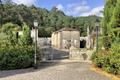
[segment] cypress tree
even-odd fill
[[[120,0],[117,0],[116,6],[113,12],[112,18],[110,23],[109,26],[111,27],[111,31],[113,40],[115,40],[118,36],[120,38],[119,34],[120,36]]]
[[[102,21],[103,33],[104,38],[103,41],[105,49],[109,49],[110,48],[111,40],[110,41],[111,38],[109,36],[110,30],[111,32],[111,27],[108,25],[110,24],[113,13],[113,11],[116,5],[116,1],[118,0],[106,0],[106,4],[104,10],[104,17]]]

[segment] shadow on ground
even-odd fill
[[[33,67],[27,69],[23,69],[11,70],[6,70],[0,71],[0,78],[3,78],[16,75],[19,74],[23,74],[32,72],[36,72],[49,67],[52,67],[59,64],[59,62],[42,62],[38,65],[38,69],[34,69]]]
[[[52,67],[59,64],[61,62],[58,62],[64,59],[68,59],[69,57],[69,52],[68,51],[64,51],[55,49],[52,49],[48,47],[49,48],[45,48],[45,51],[50,52],[48,53],[53,55],[53,60],[60,60],[57,62],[49,62],[43,61],[39,63],[38,68],[37,70],[36,68],[36,70],[32,68],[26,69],[10,70],[2,71],[0,71],[0,78],[3,78],[15,75],[19,74],[23,74],[33,72],[40,71],[42,69],[49,68],[47,67]],[[52,51],[51,52],[51,50],[52,50]]]

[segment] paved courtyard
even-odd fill
[[[16,70],[6,71],[0,71],[0,80],[111,80],[111,79],[103,75],[102,75],[90,70],[90,68],[91,64],[89,63],[71,62],[67,63],[61,62],[56,62],[52,63],[42,63],[39,68],[40,69],[35,70],[31,68],[29,69]]]

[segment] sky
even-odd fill
[[[18,4],[24,4],[28,6],[30,6],[34,4],[35,6],[48,9],[49,10],[50,10],[54,7],[58,7],[57,8],[62,11],[67,15],[72,16],[76,16],[74,17],[79,16],[86,16],[93,15],[102,16],[104,15],[100,12],[103,10],[105,2],[103,1],[105,0],[11,0],[14,2]]]

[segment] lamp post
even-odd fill
[[[38,21],[36,19],[34,22],[35,31],[35,35],[34,39],[35,43],[35,48],[34,61],[34,69],[37,69],[38,65],[37,67],[37,36],[38,38],[37,33]]]
[[[99,21],[100,23],[99,19],[96,19],[96,24],[95,22],[96,30],[96,52],[98,52],[99,44],[98,43],[99,31]]]

